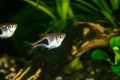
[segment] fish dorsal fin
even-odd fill
[[[39,34],[40,37],[43,38],[47,35],[45,34]]]

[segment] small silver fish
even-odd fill
[[[8,38],[12,37],[17,27],[17,24],[12,24],[14,23],[10,24],[12,23],[7,23],[5,24],[0,24],[0,38],[5,39],[3,38]]]
[[[30,45],[32,45],[33,48],[32,49],[30,52],[31,53],[36,47],[40,47],[40,46],[44,48],[47,48],[48,50],[56,48],[60,46],[64,39],[66,35],[65,33],[49,33],[51,34],[43,35],[42,34],[42,39],[39,40],[33,43],[25,42],[26,43]]]

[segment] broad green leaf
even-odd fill
[[[104,51],[100,49],[98,49],[94,50],[91,54],[91,59],[106,60],[109,58],[107,53]]]
[[[112,65],[111,68],[112,72],[116,73],[120,73],[120,65]]]
[[[39,6],[36,2],[29,0],[22,0],[36,7],[37,5],[38,7],[38,9],[42,10],[44,12],[54,19],[56,20],[56,17],[55,16],[50,10],[43,6],[39,4]]]
[[[110,40],[110,46],[111,48],[116,47],[114,46],[120,47],[120,36],[115,36],[117,37],[112,37]]]

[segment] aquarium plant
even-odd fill
[[[109,44],[110,42],[110,46],[113,51],[114,55],[115,55],[114,58],[114,62],[113,62],[108,54],[110,54],[105,51],[100,49],[98,49],[94,50],[91,55],[91,59],[95,59],[108,61],[110,63],[112,72],[116,73],[120,73],[120,67],[119,69],[120,65],[120,36],[115,36],[117,37],[113,37],[111,38]]]

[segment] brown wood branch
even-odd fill
[[[40,76],[41,70],[39,67],[38,70],[31,76],[26,80],[35,80]]]
[[[96,39],[92,40],[87,42],[89,42],[86,46],[82,47],[80,47],[75,55],[75,57],[79,57],[80,56],[84,53],[92,49],[98,47],[102,47],[110,45],[109,44],[109,40],[107,39]]]
[[[102,33],[104,33],[105,29],[105,28],[98,23],[88,22],[76,22],[76,25],[83,24],[89,24],[87,25],[91,26],[92,29],[97,30]]]
[[[91,51],[89,50],[100,47],[108,47],[109,46],[109,42],[111,38],[111,37],[116,36],[120,34],[119,31],[120,33],[120,29],[118,28],[105,28],[99,24],[94,23],[90,22],[78,22],[75,24],[79,25],[83,24],[87,24],[91,27],[88,28],[92,28],[90,29],[96,32],[94,34],[96,35],[94,35],[90,33],[88,33],[85,35],[86,37],[85,36],[86,39],[84,39],[77,42],[77,43],[81,42],[83,42],[78,45],[75,46],[77,47],[75,51],[74,52],[73,50],[74,54],[73,56],[78,57],[87,52],[87,51]],[[90,37],[88,36],[87,35],[87,34],[95,36],[89,40],[89,39],[86,38]],[[83,27],[83,31],[86,31],[84,29]],[[108,33],[105,33],[106,32]],[[79,46],[81,47],[78,47]]]
[[[16,75],[14,76],[12,80],[23,80],[21,79],[25,76],[23,75],[27,75],[25,74],[32,68],[30,66],[25,69],[26,70],[20,69]]]
[[[111,31],[111,33],[107,35],[107,33],[105,38],[95,39],[86,41],[82,44],[80,48],[78,48],[76,54],[73,56],[77,57],[81,56],[81,55],[90,50],[98,47],[108,47],[109,45],[110,38],[118,34],[116,33],[112,33]]]

